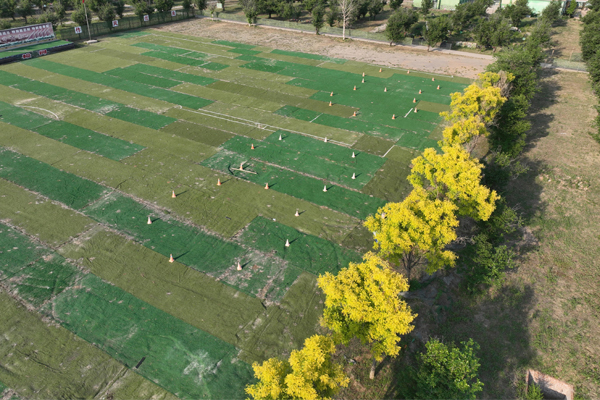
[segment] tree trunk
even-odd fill
[[[373,359],[373,360],[370,371],[369,377],[372,381],[373,380],[375,376],[375,372],[377,364],[377,360],[375,359]]]
[[[343,25],[343,41],[345,41],[345,35],[346,23],[346,19],[344,16]]]

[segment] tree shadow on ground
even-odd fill
[[[464,295],[450,301],[437,302],[431,307],[415,307],[420,313],[416,325],[425,325],[430,328],[426,337],[419,337],[423,342],[418,341],[404,357],[391,361],[393,378],[384,398],[389,399],[411,398],[415,386],[408,371],[410,363],[414,365],[416,353],[424,351],[422,344],[434,336],[447,343],[454,342],[456,345],[471,338],[481,346],[477,354],[480,359],[479,379],[484,383],[484,390],[481,397],[494,398],[515,398],[514,383],[515,374],[534,362],[536,352],[531,345],[531,339],[528,327],[535,291],[529,286],[518,286],[512,285],[503,287],[492,295],[487,294],[478,298],[474,298]],[[413,334],[406,338],[406,343],[411,343]],[[421,328],[415,335],[421,336],[423,331]]]

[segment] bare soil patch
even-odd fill
[[[252,27],[242,24],[210,20],[205,18],[165,25],[155,28],[158,31],[171,31],[193,36],[199,36],[223,40],[235,41],[260,46],[266,46],[278,49],[305,52],[392,67],[409,68],[427,72],[461,76],[473,79],[480,73],[484,71],[486,66],[493,60],[465,57],[433,51],[427,52],[411,49],[407,47],[391,46],[385,44],[350,40],[343,41],[338,38],[286,30],[261,27]]]

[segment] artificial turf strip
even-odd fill
[[[143,48],[154,51],[160,51],[171,55],[178,56],[186,56],[197,60],[204,59],[209,57],[209,55],[201,52],[195,52],[188,49],[185,49],[172,46],[167,46],[154,43],[139,42],[132,45],[133,46]]]
[[[171,54],[163,51],[156,51],[143,52],[142,55],[176,63],[190,66],[199,67],[215,71],[218,71],[229,67],[229,65],[214,62],[210,62],[204,59],[200,59],[188,57],[189,56]]]
[[[153,214],[152,210],[130,198],[115,194],[106,197],[86,208],[85,214],[100,222],[116,228],[120,231],[132,236],[149,248],[167,257],[171,254],[180,262],[193,268],[217,277],[225,270],[235,265],[235,261],[240,259],[247,250],[232,242],[227,242],[219,238],[205,233],[199,229],[184,224],[175,220],[166,221]],[[146,224],[149,216],[155,221],[150,225]]]
[[[239,49],[245,49],[249,50],[254,48],[257,46],[234,42],[223,40],[216,40],[211,42],[211,43],[229,47],[231,47]]]
[[[379,167],[385,162],[383,158],[356,151],[330,143],[326,143],[304,136],[283,131],[277,131],[263,141],[257,141],[242,137],[235,137],[221,146],[227,150],[244,155],[248,158],[256,159],[320,178],[349,187],[360,190],[372,178]],[[283,140],[277,140],[281,134]],[[355,179],[351,178],[356,173]],[[352,159],[352,154],[356,155]]]
[[[17,294],[24,300],[35,307],[39,307],[46,301],[57,295],[75,283],[80,274],[76,267],[70,264],[63,258],[35,244],[27,237],[4,224],[0,224],[0,274],[5,284],[13,294]]]
[[[33,45],[22,47],[12,50],[4,50],[1,54],[2,58],[8,57],[14,55],[18,55],[43,49],[48,49],[54,47],[65,45],[71,43],[66,41],[60,40],[55,41],[35,44]]]
[[[362,121],[355,118],[346,118],[317,112],[292,106],[287,105],[275,112],[276,114],[294,118],[318,124],[376,136],[380,136],[387,139],[396,141],[402,137],[407,131],[401,128],[380,125]]]
[[[207,275],[194,270],[178,262],[169,263],[167,258],[124,237],[108,231],[101,230],[86,233],[84,242],[80,245],[68,244],[59,249],[60,253],[79,262],[97,276],[113,284],[121,289],[185,322],[211,334],[216,337],[238,347],[244,344],[239,341],[239,332],[252,327],[253,322],[264,312],[264,306],[258,298],[242,293],[227,285]],[[245,273],[235,271],[238,276]]]
[[[217,147],[236,135],[217,129],[210,128],[205,126],[183,121],[177,121],[161,129],[161,132],[163,132],[192,140],[198,142]]]
[[[401,163],[391,160],[387,160],[385,164],[380,168],[375,176],[360,192],[384,199],[389,202],[400,202],[410,193],[412,187],[406,178],[410,173],[411,169],[409,164]]]
[[[216,79],[206,77],[198,75],[189,74],[144,64],[139,63],[122,69],[132,71],[136,73],[146,75],[145,80],[150,79],[146,76],[158,77],[178,82],[177,84],[185,82],[203,86],[216,82]]]
[[[130,368],[134,368],[141,375],[163,387],[182,399],[227,399],[244,397],[244,386],[253,380],[251,367],[237,358],[238,351],[234,346],[220,340],[140,300],[119,288],[104,282],[94,275],[88,274],[80,281],[78,286],[64,292],[53,301],[52,312],[62,325],[85,340],[94,344]]]
[[[25,230],[31,235],[36,237],[43,242],[51,246],[57,246],[64,243],[72,237],[90,228],[95,222],[90,219],[38,195],[28,191],[4,179],[0,179],[0,192],[3,196],[0,202],[0,219]]]
[[[37,192],[53,200],[61,202],[74,209],[80,209],[102,196],[107,190],[103,187],[93,182],[62,171],[49,165],[0,147],[0,177]]]
[[[383,200],[344,188],[340,186],[330,185],[326,185],[323,181],[291,171],[279,168],[255,160],[248,162],[248,157],[224,150],[201,163],[203,165],[264,186],[268,183],[270,189],[332,209],[362,219],[373,213],[384,204]],[[239,167],[242,162],[246,162],[244,168],[255,173],[234,170]],[[327,192],[322,191],[327,186]]]
[[[359,150],[378,156],[384,157],[394,144],[394,142],[380,138],[368,135],[364,135],[357,140],[351,148]]]
[[[133,154],[143,149],[143,147],[136,144],[132,144],[120,139],[101,134],[91,130],[84,128],[62,121],[57,121],[6,103],[0,101],[0,115],[2,115],[3,121],[22,128],[32,130],[42,135],[62,142],[77,148],[98,154],[114,160],[120,160]]]
[[[235,48],[228,51],[234,53],[235,53],[243,55],[249,55],[253,56],[263,53],[260,51],[251,50],[239,48]]]
[[[28,92],[54,100],[59,101],[95,112],[103,114],[108,114],[118,119],[154,129],[158,129],[175,121],[176,119],[146,111],[133,109],[122,104],[92,96],[71,90],[26,78],[0,70],[0,84],[8,86],[13,86],[17,89]]]
[[[273,54],[278,54],[291,56],[315,60],[332,62],[338,64],[344,64],[347,60],[343,59],[333,58],[325,56],[307,53],[279,50],[280,49],[275,49],[270,52]]]
[[[108,71],[104,72],[104,74],[125,80],[143,84],[148,84],[152,86],[168,89],[178,85],[180,83],[169,79],[165,79],[160,77],[154,76],[152,77],[138,73],[127,68],[116,68]]]
[[[340,269],[347,267],[349,262],[359,262],[361,258],[360,254],[320,238],[311,235],[307,235],[287,226],[262,217],[256,217],[243,232],[240,239],[242,243],[264,252],[272,252],[293,265],[317,276],[329,271],[335,275]],[[286,239],[290,244],[289,248],[285,246]]]
[[[98,348],[80,339],[67,330],[55,324],[49,324],[41,319],[40,315],[29,310],[4,291],[0,289],[0,334],[3,339],[0,343],[0,357],[3,366],[0,370],[0,380],[26,399],[93,398],[100,393],[111,393],[114,400],[122,399],[143,398],[161,400],[176,400],[175,396],[131,371]]]
[[[158,87],[151,86],[153,80],[149,80],[150,84],[136,82],[109,75],[61,64],[46,60],[29,60],[39,62],[29,63],[29,65],[38,68],[51,72],[78,79],[110,87],[132,93],[160,100],[190,108],[198,109],[206,106],[212,103],[212,101],[172,91]],[[126,72],[123,76],[129,76],[133,75]]]

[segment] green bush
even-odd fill
[[[471,339],[467,342],[462,342],[462,348],[458,348],[452,344],[447,345],[436,339],[431,339],[426,345],[426,352],[421,354],[417,358],[418,366],[415,374],[416,388],[415,398],[420,399],[475,399],[478,392],[482,391],[483,384],[479,381],[477,373],[480,365],[475,353],[480,347]]]

